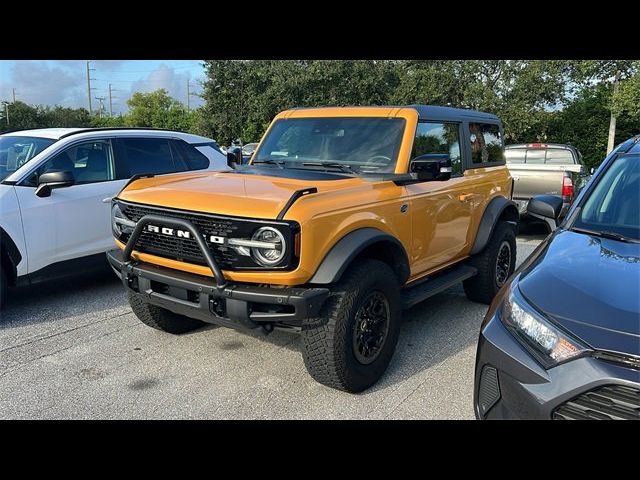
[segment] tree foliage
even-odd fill
[[[612,113],[617,117],[617,143],[640,131],[640,61],[626,60],[569,61],[555,60],[423,60],[380,61],[368,60],[257,60],[253,61],[207,60],[205,64],[207,78],[203,86],[204,107],[189,111],[164,90],[147,93],[135,93],[128,102],[129,113],[114,117],[91,116],[85,109],[33,106],[21,102],[9,103],[10,125],[6,122],[5,109],[0,109],[0,130],[59,126],[127,126],[165,128],[195,133],[214,138],[225,146],[239,138],[245,143],[258,141],[273,118],[280,111],[295,107],[360,105],[403,105],[417,103],[477,109],[495,113],[503,120],[507,143],[541,141],[572,143],[583,153],[586,163],[595,167],[606,155],[609,118]]]

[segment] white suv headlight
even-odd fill
[[[261,227],[252,235],[252,241],[263,242],[269,244],[274,248],[254,247],[251,248],[251,253],[254,259],[260,264],[264,266],[274,266],[281,262],[284,259],[286,251],[286,243],[284,237],[280,231],[272,227]]]
[[[524,298],[518,289],[517,282],[512,282],[509,294],[500,308],[500,319],[515,336],[534,356],[546,368],[550,368],[558,364],[581,355],[590,350],[576,339],[563,331],[536,311]]]

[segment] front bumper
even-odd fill
[[[301,326],[303,319],[317,317],[322,306],[329,293],[327,288],[280,288],[226,283],[221,286],[214,278],[192,274],[147,263],[138,262],[132,259],[125,261],[123,250],[115,249],[106,253],[108,261],[120,276],[125,287],[133,293],[144,297],[145,302],[164,308],[178,314],[210,323],[238,329],[253,329],[260,327],[269,332],[274,326],[285,328],[296,328]]]
[[[474,392],[474,409],[477,419],[548,419],[563,417],[563,412],[574,408],[575,400],[588,406],[584,399],[599,397],[600,388],[605,386],[640,391],[640,371],[618,364],[591,357],[578,358],[546,370],[534,359],[505,327],[497,315],[493,314],[481,331],[477,352]],[[590,418],[607,418],[595,408],[585,412]],[[603,398],[603,412],[614,412],[620,405],[607,406],[607,399]],[[625,409],[638,400],[622,405]],[[613,417],[624,417],[614,413]]]

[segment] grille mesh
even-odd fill
[[[144,207],[144,206],[121,203],[122,212],[130,219],[136,222],[145,215],[152,214],[187,220],[194,224],[205,237],[205,241],[218,265],[224,270],[247,269],[264,269],[253,261],[251,257],[240,255],[234,250],[226,246],[210,243],[206,240],[211,236],[242,238],[249,238],[260,224],[255,222],[244,222],[238,219],[232,219],[187,213],[178,211]],[[144,230],[136,242],[135,250],[141,252],[199,265],[206,266],[206,261],[202,255],[196,241],[191,238],[179,238]],[[277,225],[287,241],[291,236],[291,231],[288,225]],[[292,268],[291,258],[288,254],[282,265],[273,269]],[[119,239],[125,243],[129,240],[127,234]]]
[[[497,371],[494,367],[489,366],[485,366],[482,371],[480,381],[478,396],[478,400],[480,412],[483,416],[489,411],[500,398],[500,392],[498,380]]]
[[[616,419],[635,420],[640,420],[640,390],[631,387],[619,385],[608,385],[587,392],[563,404],[554,411],[552,419],[561,420],[612,420]]]

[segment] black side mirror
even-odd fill
[[[50,171],[40,175],[38,179],[38,186],[35,192],[36,196],[41,197],[50,197],[52,189],[68,187],[74,185],[75,181],[73,173],[69,171]]]
[[[561,197],[553,195],[538,195],[531,198],[527,206],[527,213],[533,217],[546,222],[552,231],[557,228],[558,220],[563,205],[563,201]]]
[[[451,160],[449,154],[424,154],[415,158],[410,161],[410,172],[416,174],[418,180],[423,181],[445,181],[451,179],[452,167]]]
[[[243,161],[242,150],[239,146],[232,146],[227,149],[227,162],[229,167],[234,168],[238,165],[242,165]]]

